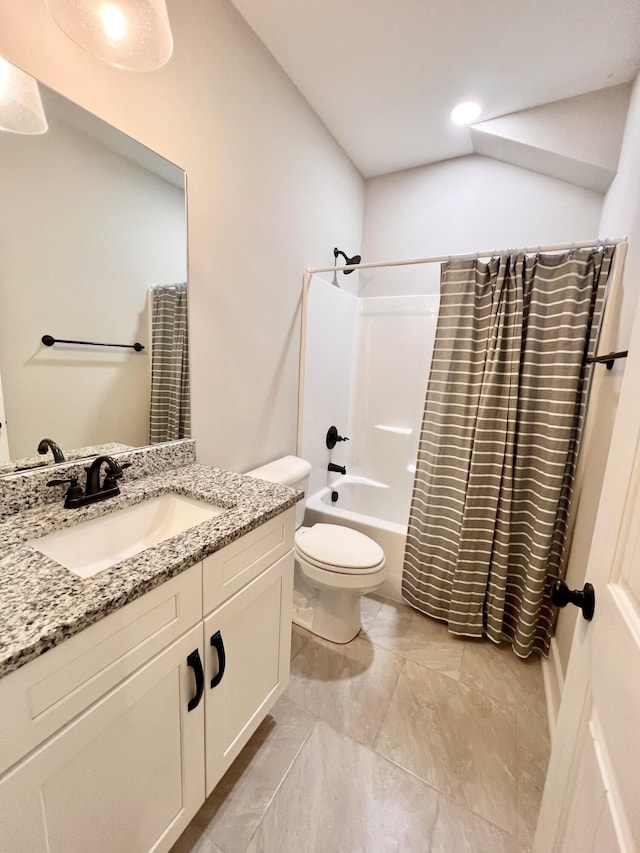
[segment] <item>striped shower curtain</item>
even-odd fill
[[[586,357],[595,354],[604,294],[615,248],[609,246],[560,254],[508,255],[484,263],[477,260],[452,260],[442,266],[440,309],[422,426],[410,514],[402,587],[404,599],[418,610],[448,623],[450,632],[475,638],[485,635],[496,642],[508,639],[517,655],[525,658],[533,651],[548,654],[553,615],[549,579],[561,575],[568,510],[591,368],[584,365]]]
[[[159,285],[151,288],[152,340],[152,350],[150,424],[150,444],[190,437],[190,403],[188,337],[187,283],[173,285]]]

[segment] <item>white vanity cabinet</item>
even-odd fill
[[[208,796],[288,684],[291,634],[291,607],[293,575],[293,555],[289,554],[261,574],[246,587],[218,608],[204,621],[206,654],[205,687],[206,795]]]
[[[202,802],[204,791],[203,701],[189,711],[198,680],[204,684],[193,653],[202,661],[202,566],[197,565],[96,623],[0,681],[0,760],[2,768],[10,767],[0,779],[0,850],[15,853],[73,853],[83,851],[140,851],[169,849]]]
[[[195,565],[0,680],[0,850],[15,853],[139,853],[168,851],[288,683],[289,672],[293,561],[292,551],[295,511],[292,507]]]
[[[288,684],[290,664],[291,622],[294,559],[292,548],[295,525],[295,508],[291,508],[205,559],[203,563],[203,586],[205,670],[206,793],[207,797]]]
[[[190,713],[186,708],[194,685],[185,658],[201,644],[201,629],[198,625],[113,690],[17,766],[0,784],[0,849],[17,853],[95,853],[166,850],[175,842],[203,800],[203,762],[202,703]]]

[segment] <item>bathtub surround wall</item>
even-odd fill
[[[407,525],[420,425],[438,314],[439,296],[417,295],[404,297],[389,296],[359,299],[357,350],[354,365],[353,391],[349,423],[354,439],[346,449],[350,473],[363,475],[385,485],[392,496],[385,512],[375,513],[386,521]],[[402,270],[396,270],[397,279],[402,280]]]
[[[408,513],[420,422],[435,332],[439,299],[438,295],[389,296],[370,299],[354,297],[316,275],[310,281],[308,297],[302,427],[299,445],[299,454],[312,463],[313,470],[310,490],[312,494],[335,480],[326,470],[330,461],[347,467],[348,474],[372,479],[388,486],[401,495],[382,517],[390,521],[405,523]],[[328,451],[325,441],[327,428],[335,424],[340,433],[351,438]]]
[[[363,203],[362,177],[279,66],[227,0],[169,0],[167,5],[175,43],[174,55],[165,67],[145,75],[123,72],[100,63],[72,44],[57,27],[41,0],[23,0],[18,4],[0,4],[0,55],[187,170],[188,185],[190,320],[193,436],[198,440],[198,461],[241,471],[294,451],[296,440],[301,273],[310,262],[332,264],[334,245],[360,246]]]
[[[405,539],[419,429],[434,336],[439,297],[435,295],[388,296],[369,299],[355,297],[315,275],[309,283],[302,424],[298,453],[313,465],[307,523],[339,523],[352,526],[374,539],[386,551],[389,573],[383,594],[399,599]],[[351,439],[328,450],[325,443],[326,431],[332,424]],[[346,477],[327,472],[329,461],[347,467]],[[337,503],[330,500],[333,486],[339,495]],[[397,279],[402,279],[403,270],[396,270]]]
[[[326,448],[326,434],[330,426],[335,425],[342,436],[350,436],[350,411],[358,330],[358,298],[318,276],[311,276],[307,294],[305,373],[301,396],[302,404],[302,429],[299,437],[298,454],[311,463],[310,491],[311,495],[327,485],[327,466],[330,461],[344,465],[351,443],[338,443],[332,452]]]

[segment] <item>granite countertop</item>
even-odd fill
[[[0,678],[189,567],[293,505],[302,498],[302,493],[288,487],[197,464],[190,465],[128,482],[125,474],[120,495],[79,509],[66,510],[60,502],[27,510],[0,520]],[[167,492],[174,492],[226,508],[223,513],[87,579],[83,579],[27,545],[27,541],[134,504]]]

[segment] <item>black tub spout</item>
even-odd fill
[[[346,476],[346,467],[337,465],[333,463],[329,463],[327,470],[330,472],[339,473]]]

